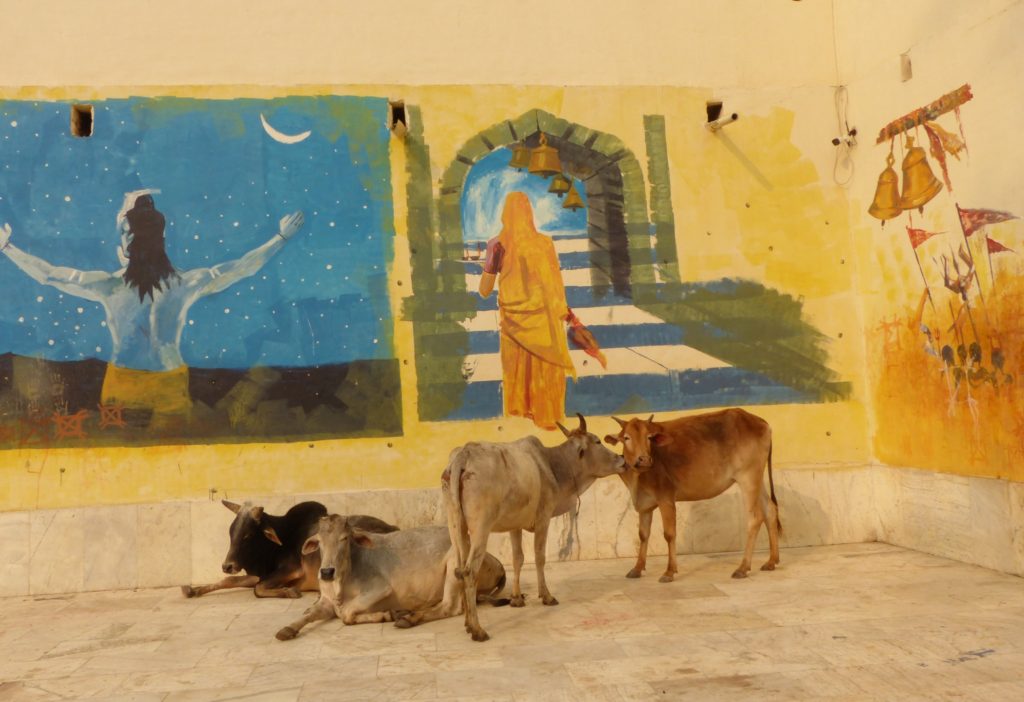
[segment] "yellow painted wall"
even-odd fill
[[[679,249],[682,254],[684,280],[707,280],[730,276],[752,278],[788,294],[805,297],[808,321],[832,337],[830,366],[856,386],[853,400],[834,404],[754,407],[774,425],[777,465],[856,464],[868,460],[860,349],[848,230],[843,193],[821,183],[814,165],[792,142],[796,107],[774,105],[747,114],[727,131],[728,144],[702,127],[708,90],[648,88],[363,87],[304,88],[301,92],[400,96],[421,107],[436,180],[464,142],[496,122],[536,108],[620,137],[645,165],[643,114],[664,114],[668,128]],[[2,453],[5,479],[0,500],[12,509],[205,497],[211,488],[232,495],[395,487],[421,487],[435,484],[451,448],[472,439],[503,440],[534,432],[531,422],[515,420],[421,424],[416,417],[415,364],[403,365],[404,437],[302,443],[76,450],[17,450]],[[400,319],[400,298],[410,290],[408,249],[405,239],[404,151],[401,142],[393,139],[392,162],[397,240],[390,285],[395,318]],[[178,95],[269,97],[293,91],[231,88],[173,90]],[[97,91],[11,91],[14,96],[98,98],[125,94],[124,90],[108,89]],[[399,359],[413,358],[411,323],[396,322],[396,348]],[[615,426],[610,420],[595,421],[595,430],[602,434]],[[802,97],[806,103],[828,94],[819,90]],[[543,439],[552,444],[559,438],[547,432]]]
[[[877,132],[885,124],[968,82],[975,97],[960,109],[969,155],[947,159],[953,192],[945,188],[915,218],[915,226],[946,233],[923,243],[917,251],[937,309],[925,306],[922,322],[943,334],[942,343],[956,343],[949,306],[958,297],[944,288],[940,256],[958,250],[963,240],[955,206],[1008,210],[1024,217],[1019,157],[1024,151],[1024,138],[1017,127],[1024,104],[1024,91],[1019,74],[1024,58],[1019,32],[1024,25],[1024,4],[1018,0],[988,0],[967,5],[952,2],[939,13],[936,2],[897,3],[885,18],[867,17],[842,3],[838,20],[844,29],[838,49],[849,85],[850,103],[863,136],[856,156],[857,176],[850,189],[864,308],[871,399],[872,452],[882,463],[969,475],[1024,479],[1024,284],[1024,224],[1017,220],[987,227],[988,235],[1019,252],[992,258],[999,277],[994,285],[985,255],[984,231],[971,237],[985,302],[972,290],[971,301],[987,367],[992,342],[1002,346],[1016,383],[998,389],[984,383],[971,389],[972,411],[963,385],[951,407],[942,362],[924,353],[925,339],[915,319],[924,284],[906,234],[907,216],[892,220],[884,227],[866,215],[889,145],[874,145]],[[909,55],[914,73],[910,81],[901,81],[899,54]],[[936,121],[956,132],[955,115],[947,113]],[[938,163],[930,154],[928,160],[937,177],[942,178]],[[975,338],[969,324],[965,326],[967,344]],[[897,172],[903,156],[896,145]]]
[[[88,98],[165,94],[228,97],[331,93],[399,97],[421,107],[435,181],[467,139],[498,121],[536,108],[620,137],[646,167],[642,115],[662,114],[666,119],[680,263],[684,281],[746,276],[804,300],[806,317],[829,338],[830,365],[854,385],[852,400],[839,403],[751,408],[774,424],[777,465],[855,465],[870,461],[874,451],[885,461],[923,467],[914,454],[890,449],[864,372],[878,351],[867,330],[914,299],[905,255],[894,254],[865,212],[882,158],[869,139],[874,126],[968,80],[976,86],[978,119],[966,112],[975,178],[957,180],[989,197],[993,181],[1008,210],[1012,182],[1002,146],[1017,144],[1013,116],[1021,94],[1008,89],[1009,72],[985,70],[997,49],[985,46],[994,34],[1007,41],[1020,2],[950,2],[946,18],[922,0],[902,4],[896,21],[931,22],[934,31],[911,36],[886,26],[887,57],[871,51],[872,23],[894,11],[889,2],[825,3],[682,2],[659,0],[634,8],[611,2],[507,3],[446,0],[430,4],[326,2],[293,7],[264,0],[139,5],[120,0],[84,5],[47,0],[31,3],[0,0],[3,97]],[[235,495],[434,485],[450,448],[469,439],[503,440],[534,431],[523,419],[419,424],[415,410],[415,364],[402,365],[405,435],[397,438],[221,446],[11,451],[0,453],[0,509],[16,509],[203,498],[211,488]],[[849,81],[852,117],[862,133],[855,184],[848,190],[833,183],[831,138],[837,133],[832,86]],[[410,289],[404,213],[404,153],[392,150],[397,240],[390,290],[397,320],[401,295]],[[703,129],[705,99],[719,97],[742,118],[717,136]],[[899,84],[895,55],[905,40],[936,62],[918,61],[916,82]],[[396,322],[397,357],[409,360],[414,352],[409,323]],[[967,50],[963,71],[955,56]]]

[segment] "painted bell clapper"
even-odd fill
[[[936,179],[929,166],[923,148],[914,145],[912,136],[908,135],[907,140],[908,151],[903,161],[902,167],[903,173],[903,186],[900,207],[905,210],[917,208],[923,215],[923,206],[937,195],[943,187],[942,183]]]
[[[885,221],[896,217],[902,213],[903,209],[900,203],[901,199],[898,184],[898,177],[893,167],[895,160],[891,151],[886,158],[887,166],[879,177],[873,202],[868,210],[870,215],[882,221],[883,228]]]
[[[532,152],[530,156],[529,167],[529,172],[535,175],[539,175],[545,178],[557,174],[561,174],[562,168],[558,154],[557,149],[548,145],[546,134],[540,133],[540,143]]]

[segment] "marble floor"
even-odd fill
[[[548,564],[549,584],[562,604],[546,608],[536,600],[532,567],[523,574],[529,596],[526,609],[482,608],[481,619],[493,639],[483,644],[470,641],[459,620],[444,620],[407,631],[381,624],[344,627],[337,620],[308,628],[293,642],[277,642],[272,635],[313,601],[310,593],[300,600],[258,600],[249,592],[226,592],[185,600],[175,588],[0,599],[0,700],[373,700],[957,700],[1024,700],[1024,581],[1016,577],[883,544],[784,549],[780,569],[738,581],[729,577],[738,559],[735,554],[681,557],[678,581],[667,585],[656,582],[665,559],[652,558],[654,572],[637,581],[624,578],[629,560],[603,560]]]

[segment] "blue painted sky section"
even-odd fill
[[[255,365],[312,366],[394,356],[385,269],[392,256],[393,227],[385,99],[330,96],[256,100],[126,99],[95,102],[95,133],[88,139],[69,135],[69,103],[0,101],[0,221],[12,224],[14,245],[58,265],[108,271],[119,269],[115,220],[125,192],[143,188],[160,188],[155,202],[167,219],[167,251],[177,270],[205,267],[236,258],[274,236],[280,218],[293,210],[304,210],[307,224],[262,271],[223,292],[199,301],[190,311],[180,347],[187,364],[194,367],[247,368]],[[100,306],[36,283],[0,255],[0,351],[58,360],[109,359],[111,342]],[[272,139],[261,125],[260,114],[284,134],[313,133],[302,142],[286,145]]]
[[[526,192],[534,209],[535,225],[539,231],[551,234],[562,231],[585,231],[587,226],[585,188],[578,182],[577,187],[585,207],[575,210],[562,208],[564,199],[547,192],[552,179],[530,174],[526,170],[518,171],[508,166],[512,153],[506,146],[493,151],[475,164],[469,171],[462,192],[461,202],[464,237],[465,241],[478,241],[490,239],[501,232],[501,216],[506,195],[514,191]]]

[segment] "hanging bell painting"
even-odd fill
[[[530,160],[530,150],[525,144],[517,143],[511,147],[512,153],[512,157],[510,161],[509,166],[520,171],[529,166]]]
[[[900,203],[901,199],[898,183],[898,177],[893,167],[895,160],[891,151],[887,157],[887,167],[879,176],[874,199],[868,211],[873,217],[881,220],[884,228],[885,221],[896,217],[902,213],[903,209]]]
[[[550,193],[554,193],[560,198],[567,192],[568,192],[571,186],[571,181],[561,173],[554,175],[548,191]]]
[[[905,210],[916,208],[923,214],[923,206],[937,195],[944,185],[933,174],[927,161],[924,149],[913,144],[913,137],[908,135],[907,139],[908,151],[903,161],[902,167],[903,173],[903,185],[900,206]]]
[[[575,186],[575,182],[571,182],[562,207],[566,209],[571,209],[575,212],[577,209],[582,208],[584,204]]]
[[[556,148],[547,145],[547,139],[545,134],[541,132],[540,139],[540,144],[532,151],[529,162],[529,173],[539,175],[545,178],[560,173],[562,169]]]

